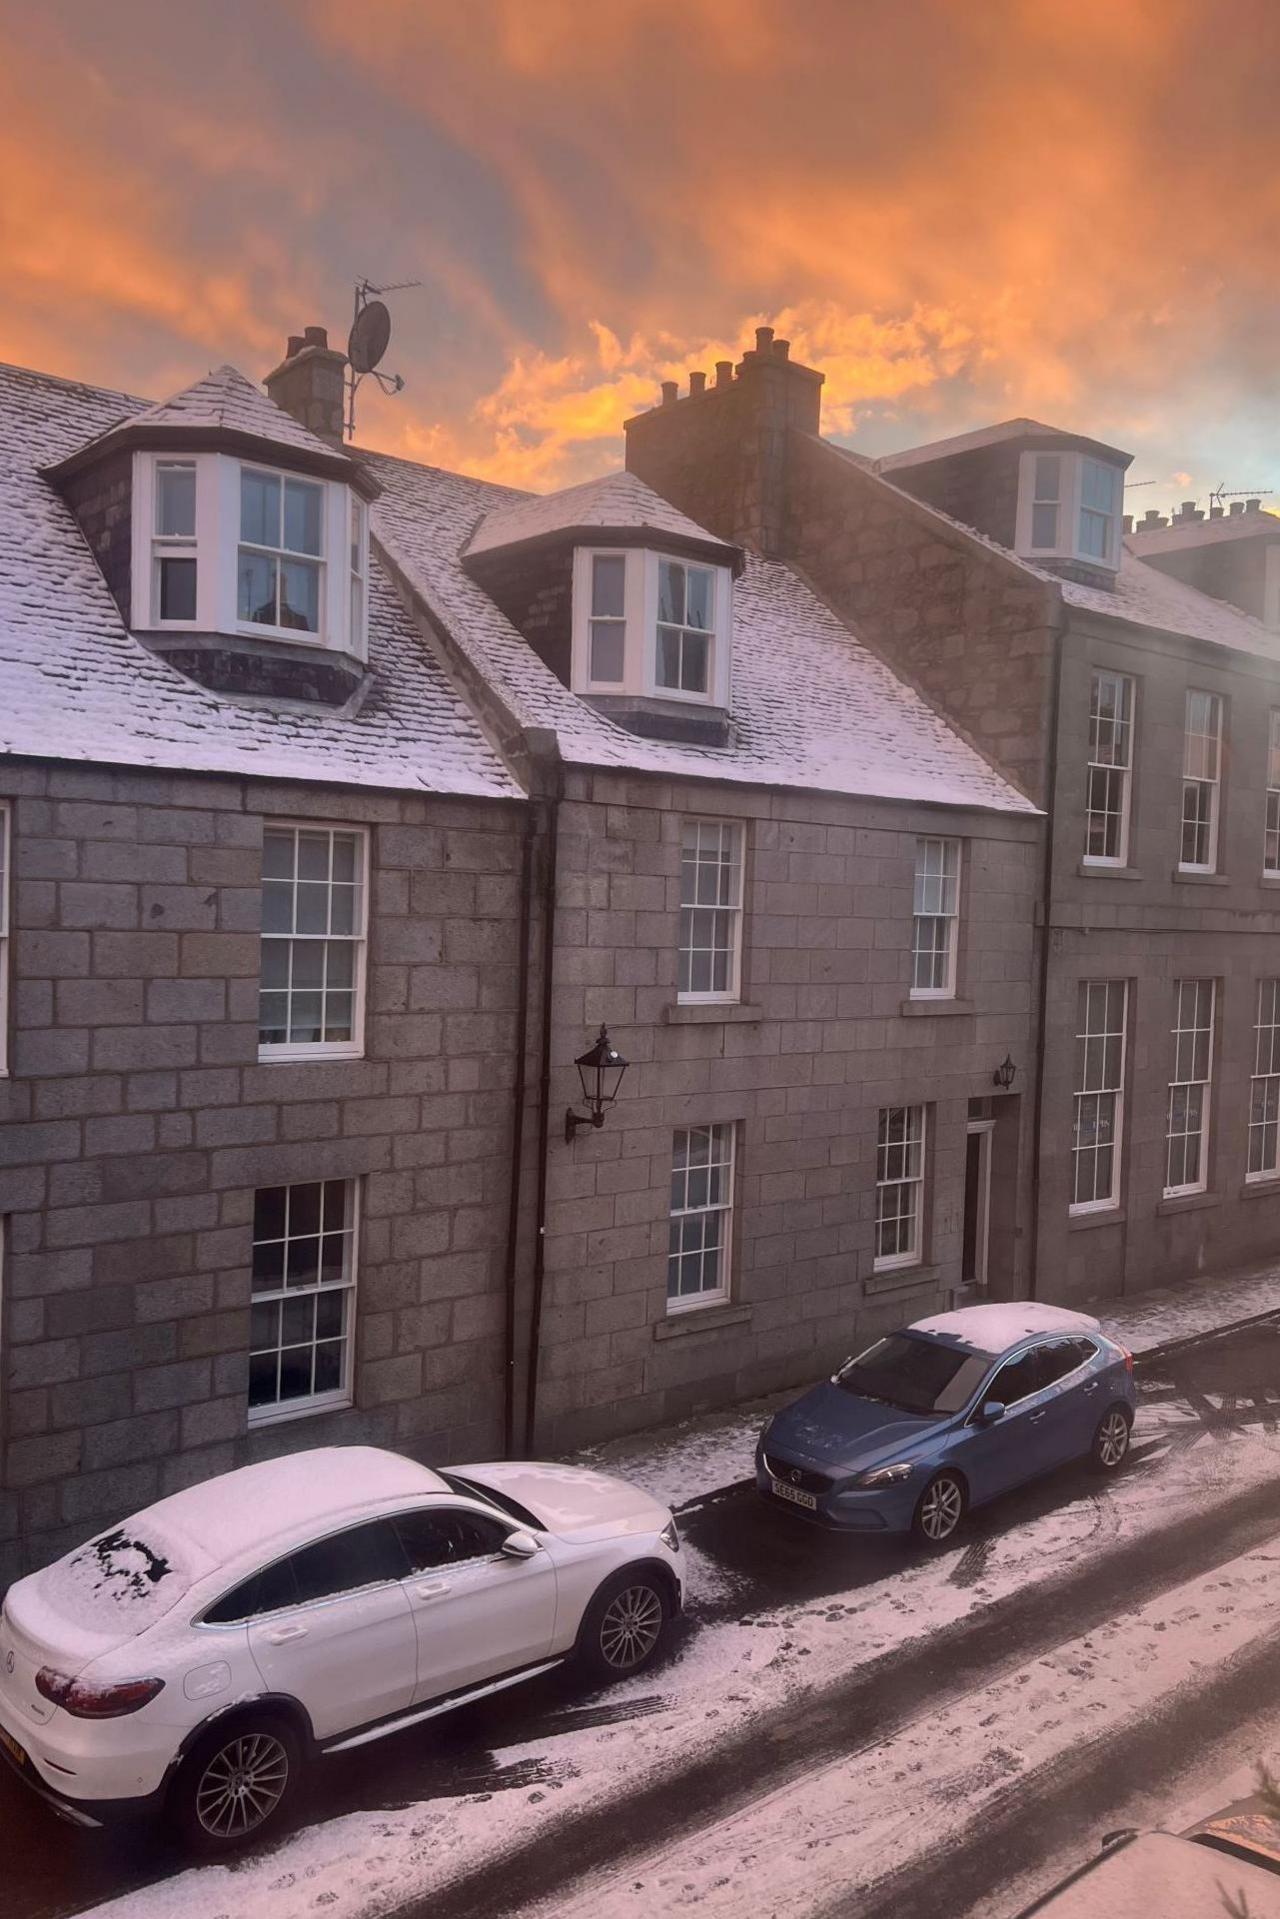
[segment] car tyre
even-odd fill
[[[955,1473],[944,1471],[935,1475],[925,1487],[916,1506],[912,1524],[912,1531],[917,1540],[930,1549],[941,1549],[954,1538],[962,1522],[967,1502],[964,1484]]]
[[[212,1728],[197,1740],[178,1770],[168,1800],[168,1817],[188,1849],[208,1855],[227,1854],[277,1828],[298,1786],[302,1769],[302,1746],[295,1728],[284,1718],[261,1713]]]
[[[1124,1406],[1117,1404],[1109,1408],[1100,1420],[1094,1434],[1090,1452],[1090,1463],[1093,1471],[1104,1475],[1118,1471],[1128,1455],[1132,1423],[1132,1416]]]
[[[621,1571],[602,1586],[592,1600],[584,1616],[575,1651],[575,1665],[585,1676],[601,1684],[628,1678],[649,1664],[659,1649],[671,1611],[671,1598],[667,1582],[659,1572],[641,1568]]]

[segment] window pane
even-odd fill
[[[189,465],[159,465],[156,470],[156,533],[163,537],[195,537],[196,469]]]
[[[1058,509],[1056,505],[1037,505],[1032,508],[1032,523],[1031,544],[1036,549],[1051,549],[1056,547],[1058,542]]]
[[[680,686],[681,633],[669,627],[659,627],[658,632],[656,681],[661,686],[676,688]]]
[[[625,625],[619,621],[593,620],[591,624],[589,677],[593,682],[605,684],[621,684],[624,678],[625,638]]]
[[[707,689],[707,675],[709,643],[707,637],[700,633],[686,631],[683,637],[682,660],[680,682],[681,690],[704,693]]]
[[[238,561],[238,589],[237,616],[240,621],[274,626],[278,624],[276,606],[276,562],[267,556],[240,550]]]
[[[620,619],[624,616],[625,557],[621,555],[595,555],[592,561],[592,596],[591,611],[593,615]]]
[[[160,602],[159,617],[162,621],[194,621],[196,617],[196,591],[197,563],[195,559],[162,556],[159,561]]]
[[[659,593],[658,622],[679,626],[685,621],[685,567],[672,561],[662,560],[659,564]]]
[[[1109,517],[1114,513],[1116,505],[1116,486],[1119,476],[1115,469],[1086,457],[1082,464],[1082,490],[1081,497],[1083,506]]]
[[[337,1595],[372,1584],[397,1580],[407,1575],[404,1556],[395,1529],[389,1521],[378,1520],[318,1542],[291,1556],[299,1603]]]
[[[712,592],[714,577],[708,568],[690,567],[687,576],[687,600],[686,623],[690,627],[707,630],[712,627]]]
[[[280,483],[277,477],[248,469],[241,469],[241,540],[256,545],[275,547],[279,545],[280,521]]]
[[[281,580],[279,623],[284,628],[319,632],[319,567],[311,563],[290,560],[281,562],[280,574]]]
[[[289,479],[284,485],[284,547],[292,552],[319,556],[321,552],[321,525],[322,489],[317,485]]]
[[[1060,498],[1060,455],[1037,455],[1035,461],[1035,485],[1034,498],[1038,501],[1046,501],[1057,502]]]

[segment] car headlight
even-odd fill
[[[661,1541],[673,1554],[678,1552],[680,1547],[679,1537],[674,1517],[671,1517],[658,1536]]]
[[[902,1462],[870,1471],[859,1476],[854,1483],[861,1488],[873,1488],[898,1483],[909,1477],[913,1469],[913,1462]]]

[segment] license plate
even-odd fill
[[[809,1510],[816,1510],[817,1500],[814,1495],[804,1490],[775,1479],[772,1483],[772,1489],[776,1496]]]
[[[24,1749],[4,1728],[0,1726],[0,1742],[19,1766],[24,1766],[27,1762],[27,1756]]]

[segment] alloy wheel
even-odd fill
[[[1099,1461],[1104,1467],[1112,1468],[1120,1464],[1128,1450],[1129,1426],[1124,1414],[1117,1409],[1106,1415],[1099,1428],[1097,1439],[1097,1449]]]
[[[920,1529],[931,1542],[938,1543],[948,1538],[958,1526],[963,1510],[963,1493],[957,1481],[949,1477],[940,1477],[928,1487],[922,1497],[919,1512]]]
[[[642,1663],[652,1652],[662,1631],[663,1607],[659,1594],[650,1585],[637,1585],[623,1589],[614,1596],[604,1612],[599,1631],[600,1651],[606,1663],[616,1671],[628,1670]]]
[[[200,1826],[215,1839],[241,1838],[263,1824],[280,1804],[289,1780],[289,1757],[284,1745],[272,1733],[248,1732],[231,1739],[212,1756],[199,1779],[195,1795],[195,1810]]]

